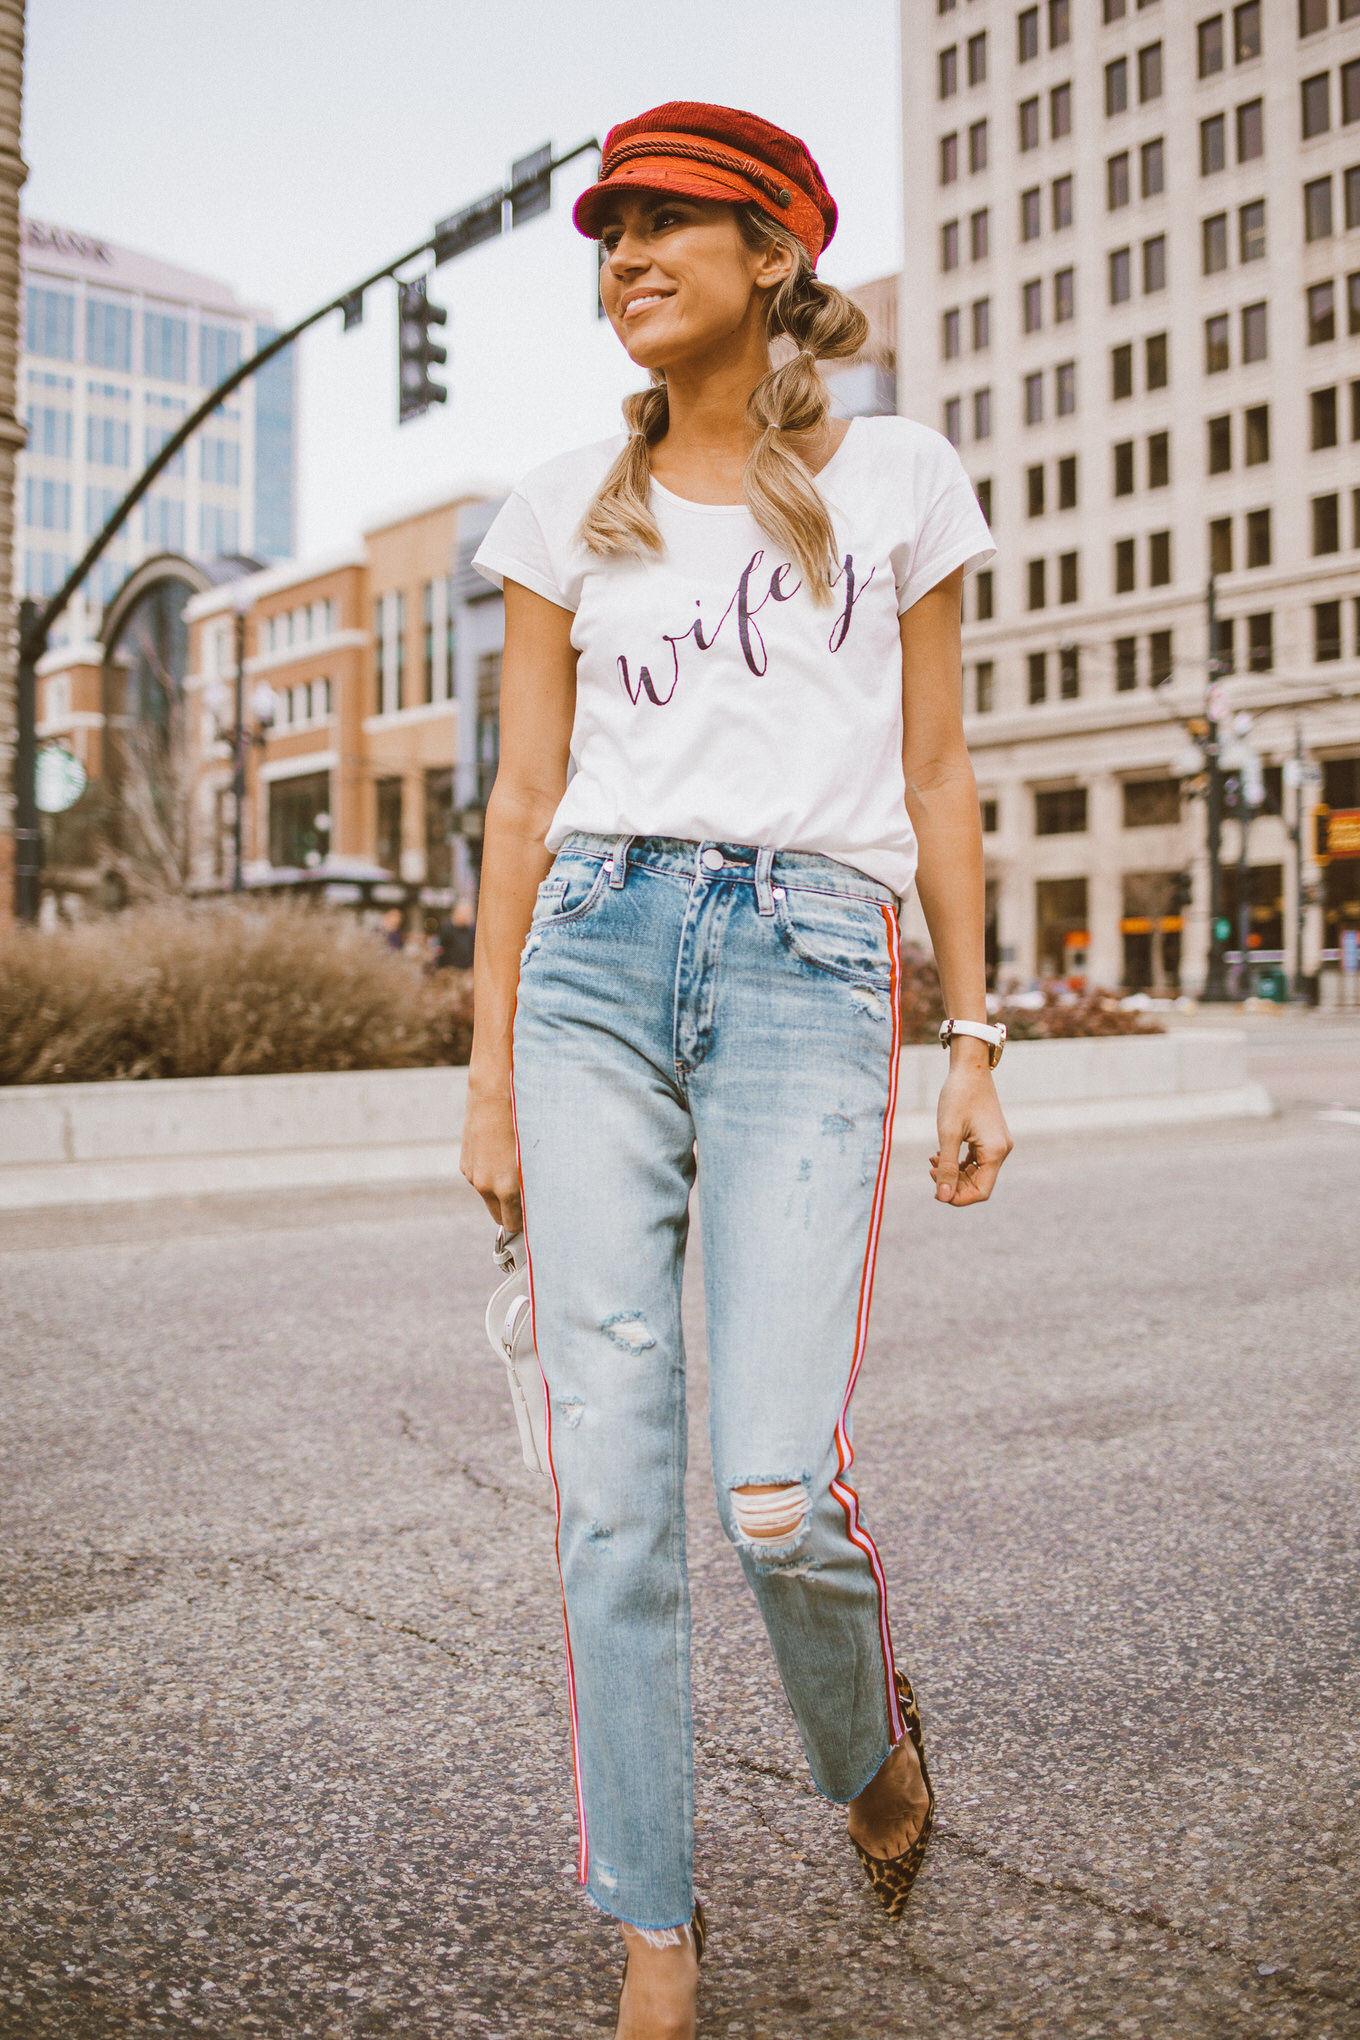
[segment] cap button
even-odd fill
[[[791,193],[785,189],[780,189],[775,194],[776,203],[782,208],[786,208],[792,203]]]

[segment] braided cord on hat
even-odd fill
[[[792,205],[793,195],[789,188],[779,183],[757,163],[732,151],[652,133],[618,144],[601,164],[601,180],[606,181],[626,163],[642,158],[672,157],[738,173],[765,192],[782,211]]]

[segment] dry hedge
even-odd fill
[[[389,1068],[467,1062],[471,1037],[471,974],[443,972],[431,980],[350,917],[289,906],[144,908],[72,929],[14,932],[0,938],[0,1084]]]
[[[1042,1005],[1020,1004],[1005,1000],[994,1018],[1004,1021],[1011,1041],[1159,1033],[1164,1031],[1160,1024],[1135,1011],[1123,1010],[1117,993],[1095,988],[1074,995],[1062,983],[1048,983],[1042,987]],[[905,944],[902,956],[902,1038],[905,1043],[935,1043],[945,1012],[937,966],[928,952]]]

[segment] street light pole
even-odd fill
[[[232,891],[237,894],[243,890],[243,829],[246,792],[246,745],[244,689],[245,669],[246,615],[244,608],[238,606],[235,617],[235,654],[233,770],[233,858]]]
[[[37,686],[36,657],[29,650],[27,636],[37,605],[27,597],[20,603],[19,620],[20,649],[16,680],[15,817],[14,905],[17,921],[31,923],[37,920],[40,887],[41,843],[36,796],[37,720]]]
[[[1207,588],[1208,642],[1207,734],[1203,747],[1207,768],[1206,820],[1209,873],[1209,948],[1203,998],[1205,1002],[1227,1002],[1231,999],[1226,980],[1225,944],[1219,937],[1222,896],[1221,842],[1223,811],[1223,783],[1221,767],[1218,710],[1219,637],[1216,604],[1215,576],[1210,573]]]

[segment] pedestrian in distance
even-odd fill
[[[889,1914],[900,1913],[932,1832],[933,1802],[914,1692],[893,1658],[884,1573],[851,1484],[850,1401],[862,1360],[888,1163],[899,1044],[899,902],[917,883],[951,1018],[932,1172],[939,1201],[962,1209],[987,1198],[1011,1145],[991,1076],[1004,1034],[986,1023],[981,817],[961,721],[960,608],[963,576],[994,557],[989,531],[952,445],[904,417],[834,420],[817,362],[854,357],[867,338],[861,310],[815,275],[837,208],[806,146],[758,117],[717,106],[674,102],[614,127],[575,223],[601,243],[604,312],[650,386],[624,403],[627,433],[539,467],[509,496],[474,561],[505,593],[499,772],[487,807],[463,1169],[507,1234],[525,1228],[536,1348],[545,1382],[565,1618],[582,1883],[623,1931],[619,2040],[684,2040],[695,2033],[697,1975],[708,1925],[693,1890],[689,1605],[684,1551],[685,1381],[679,1298],[691,1195],[697,1179],[710,1359],[709,1423],[718,1511],[756,1597],[815,1784],[847,1809],[849,1838]]]
[[[472,968],[474,957],[475,931],[475,917],[472,902],[464,897],[456,902],[449,917],[438,926],[435,970],[450,969],[466,970]]]

